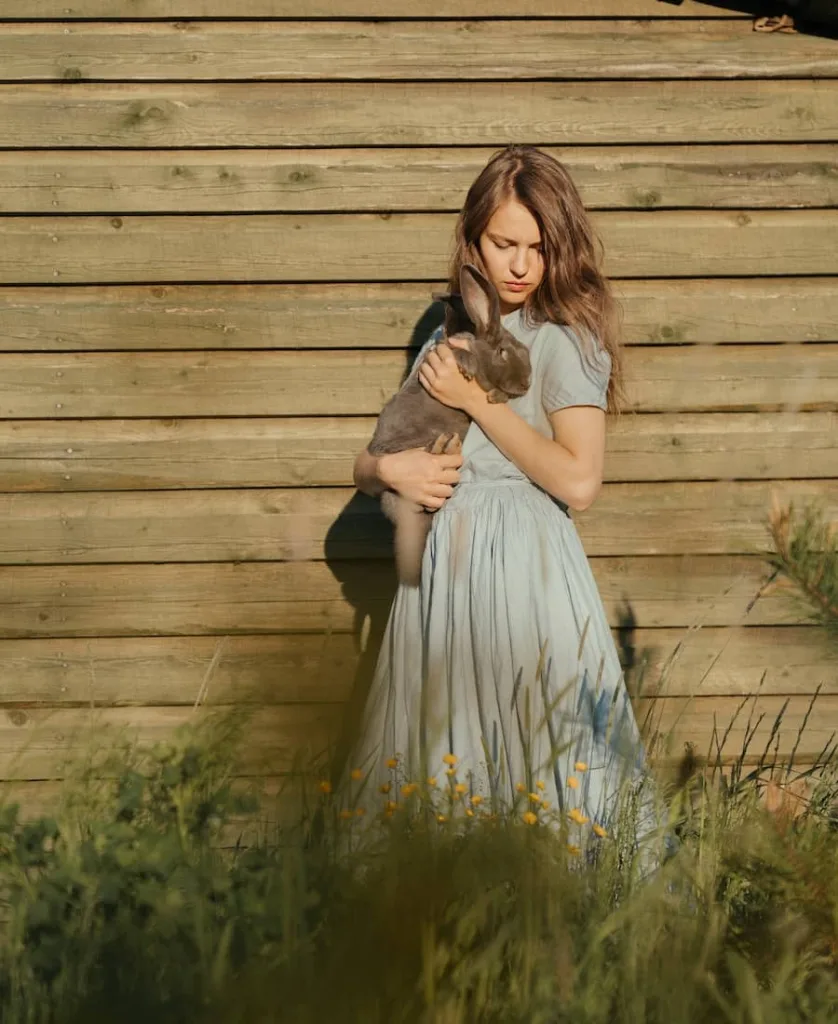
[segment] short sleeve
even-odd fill
[[[427,340],[420,348],[410,368],[408,375],[413,373],[429,350],[444,337],[444,328],[440,325],[431,334]]]
[[[545,328],[548,333],[544,341],[543,357],[542,400],[544,409],[547,414],[572,406],[591,405],[607,411],[607,392],[611,369],[611,357],[607,350],[597,344],[593,355],[583,352],[577,334],[569,327],[550,324]]]

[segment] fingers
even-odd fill
[[[435,385],[436,375],[428,372],[424,365],[418,370],[418,376],[421,384],[429,393],[433,394]]]
[[[455,365],[455,359],[448,342],[437,345],[430,349],[423,360],[423,364],[425,364],[437,372],[446,366]]]

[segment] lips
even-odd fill
[[[510,290],[517,291],[523,290],[528,287],[528,284],[524,282],[504,282],[504,286]]]

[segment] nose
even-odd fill
[[[529,250],[525,248],[520,248],[516,247],[514,251],[510,268],[511,272],[517,277],[525,277],[528,271],[529,255]]]

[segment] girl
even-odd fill
[[[397,807],[401,784],[459,786],[458,798],[469,808],[485,800],[517,807],[528,821],[557,814],[604,835],[625,770],[638,777],[643,752],[606,615],[572,518],[594,502],[602,485],[606,412],[619,407],[622,370],[612,295],[598,264],[595,235],[577,190],[561,163],[531,146],[510,146],[493,157],[471,186],[457,225],[449,288],[456,290],[461,265],[474,263],[497,287],[503,323],[530,351],[533,381],[527,394],[506,404],[490,404],[480,386],[460,375],[450,349],[435,331],[418,356],[422,385],[439,401],[467,412],[471,419],[460,457],[415,450],[376,457],[361,451],[353,467],[357,488],[376,497],[387,487],[436,512],[425,550],[420,588],[400,587],[394,601],[351,764],[356,794],[348,777],[341,789],[367,808]],[[365,776],[363,799],[357,797],[360,776]]]

